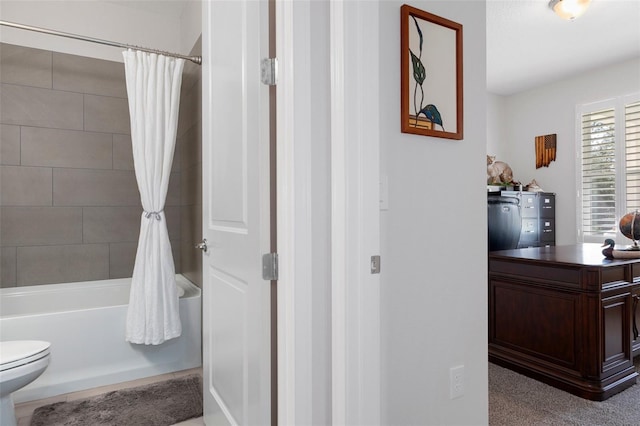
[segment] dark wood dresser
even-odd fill
[[[636,383],[637,375],[632,358],[640,354],[640,339],[637,334],[640,323],[640,259],[610,260],[604,258],[599,244],[541,247],[489,252],[489,357],[490,361],[590,400],[604,400]]]

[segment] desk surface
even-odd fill
[[[603,266],[603,267],[633,263],[640,261],[640,259],[608,259],[603,256],[602,252],[603,248],[600,244],[589,243],[573,245],[529,248],[489,252],[489,258],[503,258],[529,260],[539,262],[557,263],[586,266]]]

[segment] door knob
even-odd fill
[[[207,251],[207,242],[206,238],[202,240],[202,242],[196,244],[194,247],[201,250],[206,253]]]

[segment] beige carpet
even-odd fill
[[[39,407],[34,411],[31,422],[31,426],[167,426],[195,417],[202,416],[203,409],[202,400],[202,381],[199,375],[195,374],[148,385],[114,391],[86,399],[55,403]]]
[[[614,426],[618,425],[635,426],[640,425],[640,378],[635,385],[605,401],[599,402],[586,400],[491,363],[489,367],[489,422],[490,426],[561,425],[585,425],[594,426],[599,425]],[[640,357],[635,358],[636,369],[640,372]]]

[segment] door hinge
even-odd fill
[[[261,61],[261,81],[263,84],[271,86],[276,85],[277,81],[277,58],[263,58]]]
[[[262,260],[262,276],[264,280],[273,281],[278,279],[278,253],[268,253],[263,255]]]
[[[379,274],[380,272],[380,255],[373,255],[375,256],[371,256],[371,274]]]

